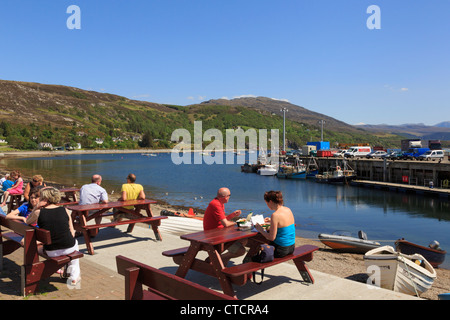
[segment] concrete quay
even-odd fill
[[[180,235],[201,230],[202,226],[201,221],[193,219],[173,217],[163,220],[160,229],[164,241],[159,242],[154,239],[153,231],[146,226],[136,226],[132,233],[125,233],[126,226],[101,229],[99,233],[93,240],[95,255],[90,256],[87,252],[83,237],[77,237],[80,249],[85,255],[80,261],[82,282],[79,287],[74,289],[69,289],[63,280],[56,274],[48,280],[41,282],[41,294],[24,298],[19,295],[20,282],[20,267],[23,251],[19,250],[5,258],[4,270],[1,274],[0,285],[0,300],[124,300],[124,278],[117,273],[115,259],[116,255],[122,255],[173,274],[177,271],[177,266],[172,259],[162,256],[162,251],[183,247],[189,244],[180,238]],[[316,283],[312,285],[305,284],[293,263],[283,263],[276,266],[266,269],[264,282],[260,285],[248,283],[244,286],[234,286],[238,299],[247,301],[276,300],[424,300],[419,298],[375,287],[313,270],[311,271]],[[222,290],[216,279],[190,270],[187,279],[218,291]]]

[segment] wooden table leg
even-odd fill
[[[90,255],[94,255],[94,251],[93,246],[91,242],[91,239],[90,234],[88,229],[82,228],[87,225],[86,216],[85,217],[84,213],[79,213],[79,217],[81,230],[83,233],[83,237],[84,235],[85,242],[88,252]]]
[[[314,279],[304,261],[299,259],[294,259],[294,262],[300,274],[305,282],[309,283],[314,284]]]
[[[211,246],[205,249],[207,251],[216,276],[218,279],[224,294],[231,296],[236,298],[236,296],[230,280],[228,279],[222,271],[225,267],[222,260],[221,255],[214,247],[215,246]]]
[[[200,244],[196,243],[191,243],[191,244],[188,250],[184,256],[182,261],[176,273],[176,275],[184,279],[192,264],[197,254],[200,249]]]

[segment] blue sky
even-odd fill
[[[450,120],[450,0],[400,0],[281,0],[78,0],[1,0],[0,5],[0,79],[65,85],[121,95],[133,99],[172,104],[187,105],[221,97],[260,96],[282,99],[351,124],[363,123],[380,124],[424,123],[430,125]],[[81,29],[68,29],[67,22],[73,14],[65,12],[70,5],[79,6]],[[373,17],[366,9],[372,4],[380,8],[380,29],[369,29],[366,22]]]

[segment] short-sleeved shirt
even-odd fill
[[[80,190],[80,199],[79,204],[82,205],[99,203],[103,201],[108,201],[108,196],[106,190],[102,187],[100,186],[96,183],[90,183],[92,184],[87,184],[82,186]]]
[[[2,185],[2,190],[4,191],[8,191],[6,190],[10,188],[14,185],[14,181],[9,180],[5,180]]]
[[[220,221],[226,218],[224,207],[224,203],[223,205],[217,198],[214,198],[209,204],[205,212],[203,219],[203,226],[204,230],[208,230],[218,228],[222,228],[224,227]]]
[[[21,216],[27,218],[32,211],[32,209],[29,202],[25,202],[20,206],[16,209],[19,211],[19,216]],[[33,226],[37,226],[37,224],[35,223],[31,225]]]
[[[127,184],[123,184],[122,187],[121,192],[125,191],[127,196],[127,200],[136,200],[143,189],[143,186],[139,184],[133,183],[125,183]],[[132,207],[128,206],[123,208],[132,209],[135,207],[131,206]]]

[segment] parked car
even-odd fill
[[[418,157],[419,160],[432,160],[434,161],[435,159],[442,160],[444,159],[444,151],[442,150],[430,150],[426,152]]]
[[[390,160],[395,160],[402,159],[403,155],[403,152],[401,151],[394,151],[382,156],[382,158],[386,158]]]
[[[427,148],[411,148],[407,150],[409,151],[404,152],[402,158],[402,159],[409,160],[418,160],[420,155],[424,154],[431,149]]]
[[[378,151],[374,151],[366,155],[366,158],[370,159],[371,158],[381,158],[381,157],[386,155],[387,153],[387,152],[380,150],[376,150]]]
[[[344,150],[340,150],[332,155],[335,157],[344,157],[345,152],[347,152],[347,151],[345,148]]]

